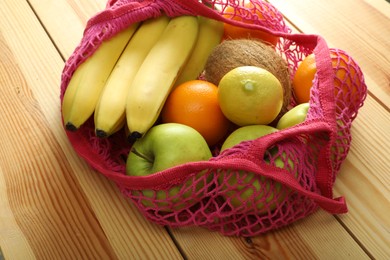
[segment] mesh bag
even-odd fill
[[[195,225],[218,231],[225,235],[252,236],[290,224],[312,213],[320,208],[332,214],[347,213],[347,207],[343,197],[333,198],[332,189],[338,171],[349,150],[351,140],[350,127],[366,96],[367,89],[360,68],[348,54],[338,49],[329,49],[323,37],[316,35],[293,34],[286,25],[281,14],[268,2],[252,1],[255,12],[243,6],[242,1],[226,1],[168,0],[108,1],[106,9],[92,17],[88,22],[82,40],[66,63],[63,71],[61,85],[61,100],[71,77],[76,68],[97,49],[102,42],[133,23],[158,16],[163,12],[172,17],[185,14],[201,15],[235,25],[267,32],[279,37],[275,50],[287,60],[292,74],[301,60],[311,53],[315,54],[317,70],[311,91],[310,106],[306,120],[300,124],[265,136],[252,141],[245,141],[221,153],[214,147],[214,157],[208,161],[193,162],[181,165],[147,176],[125,176],[125,163],[130,147],[126,140],[125,131],[119,132],[106,139],[95,138],[93,120],[87,121],[77,132],[65,132],[76,152],[96,170],[117,184],[122,193],[134,203],[147,219],[162,225],[175,226]],[[232,15],[241,17],[242,22],[222,16],[228,4],[235,7]],[[258,11],[262,13],[262,20],[257,15]],[[295,105],[293,98],[290,105]]]

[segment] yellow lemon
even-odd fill
[[[240,126],[259,124],[265,125],[271,123],[278,115],[281,110],[283,103],[283,89],[281,83],[273,74],[266,70],[255,66],[241,66],[231,70],[222,77],[218,87],[218,100],[223,114],[232,122]]]

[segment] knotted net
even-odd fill
[[[267,2],[252,0],[252,8],[244,7],[243,1],[208,0],[201,2],[194,0],[112,0],[107,3],[106,9],[96,15],[89,20],[80,43],[65,64],[61,82],[61,100],[71,77],[76,68],[98,48],[100,44],[131,24],[164,14],[172,17],[183,15],[201,15],[234,25],[263,31],[279,37],[275,50],[286,60],[293,75],[300,61],[311,53],[315,54],[317,70],[311,91],[310,107],[306,120],[299,125],[270,134],[252,141],[246,141],[221,153],[214,147],[214,156],[211,160],[184,164],[151,175],[141,177],[125,175],[125,163],[130,147],[126,140],[125,131],[121,131],[106,139],[96,138],[94,131],[93,119],[88,121],[76,132],[65,132],[77,153],[99,172],[117,184],[122,193],[134,203],[147,219],[162,225],[175,226],[195,225],[218,231],[225,235],[254,236],[287,225],[304,217],[321,208],[333,214],[346,213],[347,208],[343,197],[333,198],[332,189],[337,173],[349,150],[351,139],[350,127],[364,101],[367,91],[362,72],[356,62],[342,50],[328,48],[324,39],[318,35],[292,34],[279,11]],[[222,15],[228,5],[235,7],[229,19]],[[292,97],[291,106],[296,105]],[[235,20],[236,15],[241,19]]]

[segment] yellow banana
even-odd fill
[[[196,79],[202,72],[206,63],[207,59],[214,47],[218,45],[221,41],[223,36],[224,30],[224,25],[222,22],[201,16],[199,16],[199,32],[197,41],[190,57],[187,63],[184,67],[178,78],[175,83],[175,87],[187,81]]]
[[[72,77],[65,92],[63,100],[62,113],[63,119],[67,130],[77,130],[93,113],[100,95],[102,89],[114,66],[121,54],[124,48],[138,27],[137,23],[130,26],[126,29],[120,32],[108,40],[103,42],[93,54],[77,68]]]
[[[95,110],[94,118],[95,126],[95,132],[98,137],[106,137],[112,134],[123,126],[125,121],[126,101],[129,88],[139,68],[147,55],[167,26],[170,19],[165,15],[144,21],[137,30],[129,42],[115,66],[105,85]]]
[[[126,113],[127,123],[130,133],[130,139],[136,139],[140,137],[155,123],[166,100],[180,72],[190,55],[196,42],[199,28],[198,21],[196,16],[179,16],[171,19],[164,32],[147,56],[136,75],[129,90],[126,106]]]

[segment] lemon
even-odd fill
[[[265,125],[271,123],[278,115],[281,110],[283,103],[283,89],[279,80],[271,73],[267,70],[254,66],[241,66],[231,70],[222,77],[218,87],[218,100],[223,114],[232,122],[240,126],[259,124]]]

